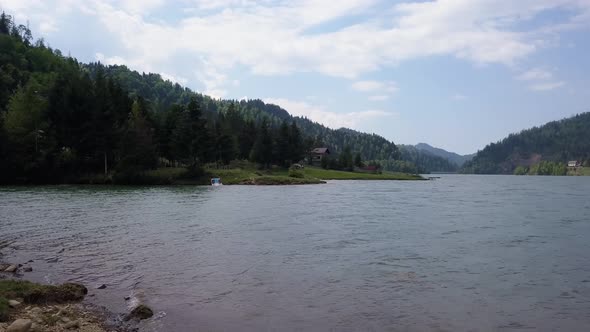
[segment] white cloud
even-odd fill
[[[162,6],[166,2],[163,0],[117,0],[113,1],[109,1],[114,4],[119,3],[123,9],[131,13],[138,14],[146,13],[158,8]]]
[[[534,68],[524,72],[516,77],[517,80],[525,81],[529,83],[528,88],[530,90],[538,92],[553,90],[562,87],[566,83],[563,81],[557,81],[553,80],[554,76],[551,72],[540,68]]]
[[[372,95],[374,96],[369,96],[369,98],[367,98],[371,101],[384,101],[389,99],[390,97],[387,95]]]
[[[44,31],[58,31],[63,16],[74,11],[96,16],[99,21],[124,49],[116,55],[106,55],[110,59],[126,60],[127,65],[143,71],[168,72],[172,75],[186,76],[184,68],[177,68],[176,73],[169,70],[179,56],[194,58],[198,76],[208,90],[222,96],[234,80],[226,75],[233,67],[242,66],[259,75],[284,75],[296,72],[313,72],[336,77],[355,78],[370,72],[406,61],[429,56],[450,56],[478,64],[498,63],[512,65],[551,43],[557,32],[590,26],[590,2],[586,0],[439,0],[391,4],[386,0],[302,0],[282,1],[222,0],[218,1],[192,0],[181,4],[198,10],[185,10],[186,17],[175,21],[158,21],[159,11],[164,4],[163,0],[85,1],[63,0],[46,1],[32,0],[3,0],[2,7],[43,26]],[[558,10],[564,13],[542,27],[521,25],[550,10]],[[350,24],[334,29],[315,29],[340,18],[352,18]],[[213,69],[203,69],[201,61],[207,63]],[[368,13],[369,20],[359,20]]]
[[[536,91],[547,91],[556,89],[562,87],[566,83],[562,81],[558,81],[560,82],[547,82],[537,83],[530,86],[529,87],[531,90]]]
[[[396,83],[392,81],[383,82],[377,81],[371,81],[367,80],[365,81],[358,81],[352,84],[352,88],[358,91],[365,92],[385,91],[386,92],[394,92],[398,90]]]
[[[468,99],[468,97],[462,94],[459,93],[455,94],[450,98],[456,101],[462,101]]]
[[[295,101],[284,98],[264,98],[265,102],[281,106],[291,114],[297,116],[306,117],[311,120],[322,124],[328,127],[335,129],[343,127],[355,129],[362,125],[365,122],[373,119],[386,117],[397,116],[397,113],[387,112],[380,110],[369,110],[357,112],[339,113],[327,111],[324,106],[315,105],[301,101]]]
[[[181,85],[185,85],[188,83],[188,79],[184,77],[180,76],[176,76],[166,73],[162,73],[164,72],[160,73],[160,76],[165,80],[171,81],[171,82],[180,84]]]
[[[107,57],[102,53],[96,53],[95,55],[95,59],[103,64],[108,65],[124,65],[128,63],[129,62],[125,59],[121,57],[117,56]]]
[[[376,81],[367,80],[363,81],[358,81],[353,83],[351,87],[356,91],[374,93],[379,93],[368,97],[368,101],[384,101],[390,98],[391,94],[395,93],[398,89],[396,83],[392,81]]]
[[[516,79],[521,80],[527,81],[534,80],[541,80],[550,79],[553,77],[552,73],[543,69],[538,68],[534,68],[523,73],[516,77]]]

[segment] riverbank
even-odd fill
[[[574,176],[590,176],[590,167],[576,167],[578,168],[568,170],[568,171],[567,175]]]
[[[61,285],[46,285],[24,280],[26,273],[32,271],[31,261],[24,264],[14,264],[0,263],[0,332],[43,332],[80,331],[84,332],[135,331],[134,323],[140,320],[149,318],[154,314],[149,308],[143,305],[139,305],[128,314],[124,316],[112,314],[107,309],[83,302],[87,296],[93,296],[84,285],[73,283],[65,283]]]
[[[295,171],[278,167],[273,167],[269,169],[258,169],[254,164],[243,163],[238,166],[227,168],[204,168],[199,175],[193,175],[187,168],[177,167],[169,167],[146,171],[130,176],[108,176],[100,175],[83,177],[65,182],[76,184],[110,184],[153,185],[210,185],[211,178],[221,178],[223,185],[288,185],[321,184],[328,180],[427,180],[419,175],[404,173],[385,172],[377,173],[369,173],[332,170],[309,166]]]
[[[34,332],[74,330],[92,332],[104,332],[108,331],[104,325],[101,317],[86,308],[80,303],[89,291],[83,285],[70,283],[57,286],[49,285],[43,285],[23,280],[3,279],[0,283],[0,332]],[[18,270],[12,272],[2,272],[15,274]],[[7,268],[3,271],[9,270],[13,268]]]
[[[328,170],[321,168],[309,166],[297,171],[296,176],[287,169],[279,168],[273,168],[266,170],[259,170],[254,167],[235,168],[225,169],[206,169],[204,176],[197,178],[185,177],[186,170],[181,168],[164,168],[146,172],[146,175],[151,178],[161,180],[154,180],[157,182],[167,182],[170,184],[198,184],[205,185],[209,184],[210,178],[219,177],[225,185],[285,185],[318,184],[325,183],[326,180],[427,180],[419,175],[403,173],[384,172],[380,173],[369,173],[353,172],[334,170]]]

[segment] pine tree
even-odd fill
[[[275,154],[277,163],[282,166],[289,166],[291,155],[290,129],[287,123],[284,121],[279,128],[276,140],[275,149],[276,149]]]
[[[119,166],[121,170],[135,172],[146,169],[154,168],[157,164],[156,151],[153,139],[152,130],[141,108],[140,103],[136,100],[133,104],[129,117],[125,134],[123,139],[121,148],[122,158],[121,162]]]
[[[289,136],[290,153],[289,158],[291,163],[297,163],[304,158],[305,152],[303,140],[301,133],[295,121],[292,121],[290,128]]]
[[[239,147],[239,157],[242,159],[248,159],[255,143],[256,142],[257,132],[256,126],[253,121],[246,121],[243,128],[239,133],[238,137]]]
[[[354,165],[359,168],[363,166],[362,159],[360,153],[357,152],[355,155],[354,161]]]
[[[273,158],[273,141],[269,123],[267,119],[264,117],[257,131],[257,138],[252,150],[250,159],[255,162],[259,163],[265,168],[270,168],[271,163]]]

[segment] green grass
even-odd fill
[[[323,180],[425,180],[421,176],[404,173],[400,173],[384,172],[380,174],[350,172],[333,170],[327,170],[320,168],[307,166],[302,170],[295,172],[291,171],[291,176],[298,172],[297,177],[289,176],[289,169],[274,167],[268,170],[261,170],[257,168],[255,164],[243,162],[236,168],[226,169],[206,168],[204,176],[196,177],[190,177],[185,168],[162,168],[145,172],[141,180],[147,182],[144,184],[174,184],[197,185],[206,185],[210,184],[210,179],[214,177],[219,177],[224,185],[248,184],[253,185],[283,185],[306,184],[314,184],[323,183]]]
[[[82,285],[67,283],[59,286],[47,285],[43,285],[21,280],[0,280],[0,298],[11,299],[20,298],[24,299],[25,303],[63,303],[71,301],[78,301],[83,299],[87,292],[87,289]]]
[[[576,172],[570,171],[568,171],[568,175],[581,176],[590,176],[590,167],[579,167]]]
[[[317,178],[324,180],[425,180],[421,176],[404,173],[384,172],[380,174],[364,173],[330,170],[314,167],[307,167],[303,170],[306,176]]]

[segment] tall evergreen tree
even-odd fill
[[[266,168],[270,168],[273,157],[273,142],[272,135],[270,131],[270,126],[268,121],[265,117],[261,123],[257,131],[257,137],[251,153],[251,160],[260,164]]]
[[[291,138],[290,133],[290,129],[286,121],[283,121],[278,130],[275,147],[276,150],[275,153],[277,163],[282,166],[288,166],[290,162],[291,154],[291,149],[290,140]]]
[[[303,159],[305,154],[305,149],[303,140],[300,129],[298,127],[295,121],[292,121],[290,128],[289,136],[290,153],[289,158],[291,163],[296,163]]]
[[[144,114],[144,112],[141,108],[140,102],[136,100],[133,104],[127,123],[125,134],[122,141],[121,150],[123,157],[119,166],[121,170],[126,171],[131,170],[135,171],[153,168],[157,165],[156,151],[153,139],[152,129]]]
[[[239,147],[239,158],[244,159],[248,159],[254,145],[256,141],[257,133],[256,124],[252,121],[246,121],[243,128],[239,133],[238,137]]]

